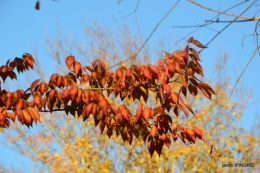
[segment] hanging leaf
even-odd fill
[[[200,48],[208,48],[202,44],[197,40],[193,39],[192,42],[193,44]]]
[[[67,57],[66,60],[66,64],[69,70],[71,67],[73,63],[74,65],[75,60],[75,57],[71,55]]]

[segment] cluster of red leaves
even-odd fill
[[[172,139],[175,141],[179,138],[184,142],[195,143],[196,138],[204,140],[203,133],[201,129],[195,126],[184,128],[182,125],[178,124],[173,127],[172,118],[169,114],[172,108],[175,115],[179,117],[179,110],[182,110],[187,117],[189,111],[195,116],[194,112],[190,106],[184,103],[181,93],[186,97],[188,90],[192,96],[196,96],[199,89],[207,98],[211,99],[211,95],[215,94],[212,88],[195,77],[195,73],[203,76],[203,72],[197,51],[187,45],[184,50],[178,50],[172,53],[165,52],[164,58],[158,60],[158,65],[133,65],[127,68],[122,66],[112,72],[107,71],[104,63],[99,60],[93,61],[92,65],[84,67],[71,55],[67,57],[66,64],[71,71],[65,76],[56,73],[51,76],[49,82],[47,83],[37,78],[26,91],[20,89],[14,92],[10,92],[5,90],[0,90],[0,126],[8,127],[11,119],[14,123],[17,116],[19,121],[29,127],[35,122],[40,121],[40,112],[65,111],[66,115],[82,116],[84,121],[91,115],[93,115],[96,127],[98,124],[102,134],[106,127],[106,134],[110,137],[114,132],[118,137],[120,134],[123,140],[132,143],[133,136],[144,141],[148,141],[148,147],[151,157],[155,151],[160,155],[163,145],[170,146]],[[143,98],[146,102],[150,92],[154,92],[156,99],[160,104],[160,106],[153,108],[140,104],[133,115],[124,103],[118,107],[111,105],[107,98],[110,94],[118,95],[123,101],[126,97],[139,100]],[[17,77],[13,71],[16,66],[18,72],[22,72],[29,68],[33,68],[33,57],[29,54],[25,54],[22,59],[17,58],[11,62],[8,61],[5,66],[1,67],[1,76],[4,81],[8,75],[12,79]],[[169,84],[177,81],[181,81],[181,86],[178,93],[174,92]],[[204,47],[200,42],[191,38],[188,42],[194,44],[199,47]],[[88,84],[92,87],[85,91],[79,84]],[[105,90],[108,96],[104,96]]]

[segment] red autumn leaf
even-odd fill
[[[59,76],[56,72],[54,75],[53,73],[51,77],[50,78],[49,83],[53,83],[56,82],[58,76]]]
[[[83,120],[84,121],[88,118],[90,113],[92,112],[93,108],[93,103],[89,103],[91,104],[86,105],[84,109],[84,113],[82,114]]]
[[[150,131],[150,135],[153,137],[156,135],[157,129],[156,125],[153,125]]]
[[[122,78],[123,76],[123,70],[120,68],[116,70],[116,73],[117,77]]]
[[[187,118],[188,116],[188,112],[185,106],[181,104],[181,107],[186,116]]]
[[[132,73],[132,69],[130,68],[129,67],[126,71],[126,76],[130,77]]]
[[[143,116],[145,120],[148,120],[151,116],[151,108],[150,108],[146,106],[143,111]]]
[[[18,112],[22,109],[24,104],[24,100],[20,99],[19,99],[15,106],[16,112],[18,115]]]
[[[144,67],[143,71],[144,69],[143,73],[144,71],[144,76],[148,78],[149,79],[150,79],[152,78],[152,74],[150,70],[146,67],[144,65]]]
[[[194,38],[192,37],[191,37],[186,41],[189,43],[193,42]]]
[[[184,104],[191,113],[196,117],[194,112],[190,106],[191,105],[185,104]]]
[[[4,126],[6,118],[6,114],[4,114],[0,112],[0,126]]]
[[[66,64],[69,70],[71,67],[73,63],[74,65],[75,60],[75,57],[71,55],[67,57],[66,60]]]
[[[171,144],[171,140],[169,136],[167,134],[165,140],[165,145],[169,148]]]
[[[152,72],[155,72],[153,73],[158,74],[159,70],[158,67],[150,64],[148,66]]]
[[[43,95],[45,91],[46,92],[49,86],[47,86],[49,85],[44,82],[41,82],[39,85],[38,91]]]
[[[193,129],[187,128],[186,131],[186,139],[192,143],[196,144],[195,143],[196,139],[195,132],[194,133]]]
[[[182,83],[185,88],[187,88],[188,80],[187,82],[188,79],[186,75],[182,75]]]
[[[93,112],[91,112],[94,117],[96,116],[97,112],[97,104],[93,104],[92,111]]]
[[[37,106],[41,106],[41,101],[42,103],[41,97],[38,95],[37,94],[34,98],[34,104]]]
[[[164,91],[166,91],[167,94],[170,94],[171,90],[171,88],[169,84],[162,84],[161,87]]]
[[[75,61],[74,64],[74,71],[77,76],[80,71],[82,67],[81,64],[82,63],[80,63],[77,61]]]
[[[74,86],[70,88],[69,93],[72,100],[75,100],[76,96],[77,96],[78,88],[79,87]]]
[[[13,103],[12,104],[13,100],[9,95],[6,99],[5,104],[6,109],[9,109],[10,107]]]
[[[54,89],[50,91],[48,95],[48,98],[52,100],[54,97],[56,93],[56,90]]]
[[[40,123],[40,114],[38,110],[34,108],[30,107],[27,108],[32,118],[35,122],[39,121]]]
[[[138,121],[143,113],[143,104],[140,104],[136,110],[136,117],[137,121]]]
[[[94,60],[92,63],[92,67],[94,68],[97,64],[99,61],[100,60]]]
[[[89,78],[89,75],[87,74],[83,74],[81,78],[83,80],[81,81],[88,82]]]
[[[196,137],[204,141],[205,141],[204,135],[202,130],[196,126],[192,126],[193,129],[196,135]]]
[[[40,80],[41,79],[38,79],[33,82],[32,83],[30,87],[31,90],[36,87]]]
[[[150,154],[151,158],[156,148],[156,146],[152,140],[149,144],[148,142],[148,150]]]
[[[15,123],[16,113],[15,112],[13,112],[9,115],[11,120]],[[0,120],[0,122],[2,121]],[[1,118],[0,118],[1,119]]]
[[[183,64],[184,66],[185,63],[183,57],[184,56],[183,51],[178,50],[172,53],[172,57],[174,58],[175,62],[180,63],[178,64]]]
[[[22,124],[23,122],[29,129],[29,126],[32,126],[32,121],[33,123],[32,119],[33,120],[27,109],[23,109],[25,110],[22,110],[23,120]]]
[[[188,87],[190,93],[194,96],[198,95],[197,94],[197,87],[191,84],[189,84]]]
[[[0,70],[2,73],[6,73],[8,71],[8,67],[7,66],[2,66],[0,69],[2,70]]]

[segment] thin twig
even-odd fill
[[[143,48],[148,41],[151,37],[158,27],[162,22],[169,14],[177,5],[180,1],[181,0],[177,0],[177,1],[170,9],[162,18],[157,24],[153,30],[145,41],[135,54],[131,57],[125,60],[121,61],[121,62],[114,65],[108,68],[107,70],[119,65],[136,57]]]
[[[239,22],[243,22],[256,21],[254,20],[249,19],[245,19],[243,20],[238,20],[234,21],[230,20],[205,20],[205,22],[218,23],[224,23],[237,22],[235,23]]]
[[[238,17],[237,17],[227,25],[213,37],[205,46],[206,47],[219,35],[227,28],[236,21],[237,21]],[[257,0],[253,1],[240,15],[242,15],[252,7],[254,3],[256,3]],[[198,53],[201,53],[204,49],[203,47]]]
[[[141,0],[138,0],[135,10],[131,12],[120,18],[121,19],[122,19],[136,12],[138,8],[140,1]]]
[[[174,43],[174,45],[178,44],[180,42],[185,39],[198,30],[202,27],[208,25],[208,21],[207,23],[206,21],[206,23],[200,27],[197,28],[187,35],[181,39]],[[226,12],[236,7],[245,3],[245,1],[241,2],[225,10],[224,12]],[[210,20],[214,20],[216,18],[220,16],[220,14],[217,15],[210,19]],[[213,24],[211,23],[209,23],[209,24]]]
[[[229,13],[222,11],[216,10],[202,5],[194,1],[190,0],[187,0],[192,3],[193,3],[193,4],[205,9],[210,11],[225,15],[234,17],[247,19],[250,20],[260,20],[260,16],[256,17],[249,16],[245,16],[234,14]]]
[[[240,80],[247,68],[251,62],[253,58],[254,58],[260,47],[260,46],[258,47],[257,47],[251,57],[246,65],[243,70],[236,82],[233,88],[232,89],[232,90],[227,100],[227,104],[228,103],[231,97],[232,96],[235,89]],[[225,110],[225,108],[223,109],[222,110],[220,114],[220,116],[222,116]],[[226,118],[229,120],[227,121],[231,121],[228,119],[230,118]],[[215,126],[216,128],[216,123]],[[232,122],[228,122],[230,123]],[[216,130],[217,132],[217,129]]]

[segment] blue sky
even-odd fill
[[[94,21],[107,26],[115,32],[117,30],[113,19],[117,19],[120,25],[128,24],[133,32],[137,32],[136,20],[138,24],[143,38],[145,40],[161,18],[170,8],[176,2],[172,1],[148,1],[141,0],[138,8],[136,12],[122,19],[119,19],[135,9],[138,0],[132,1],[123,0],[118,6],[118,0],[108,1],[88,1],[70,0],[66,1],[62,0],[55,1],[49,0],[41,1],[41,9],[36,11],[34,7],[37,0],[0,0],[0,63],[3,64],[10,58],[21,57],[24,52],[32,52],[32,48],[37,48],[38,55],[41,60],[41,65],[48,68],[50,57],[46,51],[46,36],[55,38],[58,31],[57,24],[63,33],[71,34],[76,36],[80,42],[84,43],[82,38],[84,34],[83,30],[84,26],[89,24]],[[226,30],[209,45],[209,48],[204,50],[202,54],[202,64],[205,70],[206,79],[210,77],[215,64],[218,56],[225,53],[229,54],[228,64],[226,68],[227,75],[232,77],[229,84],[232,87],[252,54],[256,46],[252,37],[246,37],[242,45],[243,36],[254,33],[255,22],[237,23],[232,25]],[[172,40],[172,50],[176,49],[175,42],[190,33],[193,29],[176,29],[171,27],[173,26],[203,24],[205,19],[209,19],[217,14],[207,11],[182,0],[178,5],[161,24],[149,41],[149,45],[164,37],[168,40]],[[251,89],[252,96],[252,100],[247,102],[249,106],[245,112],[245,116],[241,125],[248,128],[252,125],[253,119],[253,115],[259,111],[260,93],[257,89],[260,87],[258,65],[260,64],[259,55],[256,55],[243,76],[238,86],[244,86]],[[222,0],[218,1],[214,1],[198,0],[197,2],[216,9],[224,10],[232,6],[234,2]],[[204,28],[192,35],[203,43],[207,43],[216,33],[208,29]],[[9,165],[12,161],[10,156],[14,156],[14,152],[8,150],[3,143],[4,139],[0,136],[0,153],[5,153],[7,160],[0,156],[0,163]],[[252,2],[250,1],[243,5],[230,11],[232,13],[240,13]],[[254,15],[258,16],[258,7],[255,6],[245,14],[247,16]],[[218,31],[227,24],[217,24],[208,26]],[[231,17],[220,16],[220,20],[232,20]],[[50,69],[49,74],[56,72],[52,69]],[[179,44],[186,45],[185,40]],[[17,164],[21,161],[18,156]],[[168,38],[170,34],[173,38]],[[10,81],[6,84],[11,85]]]

